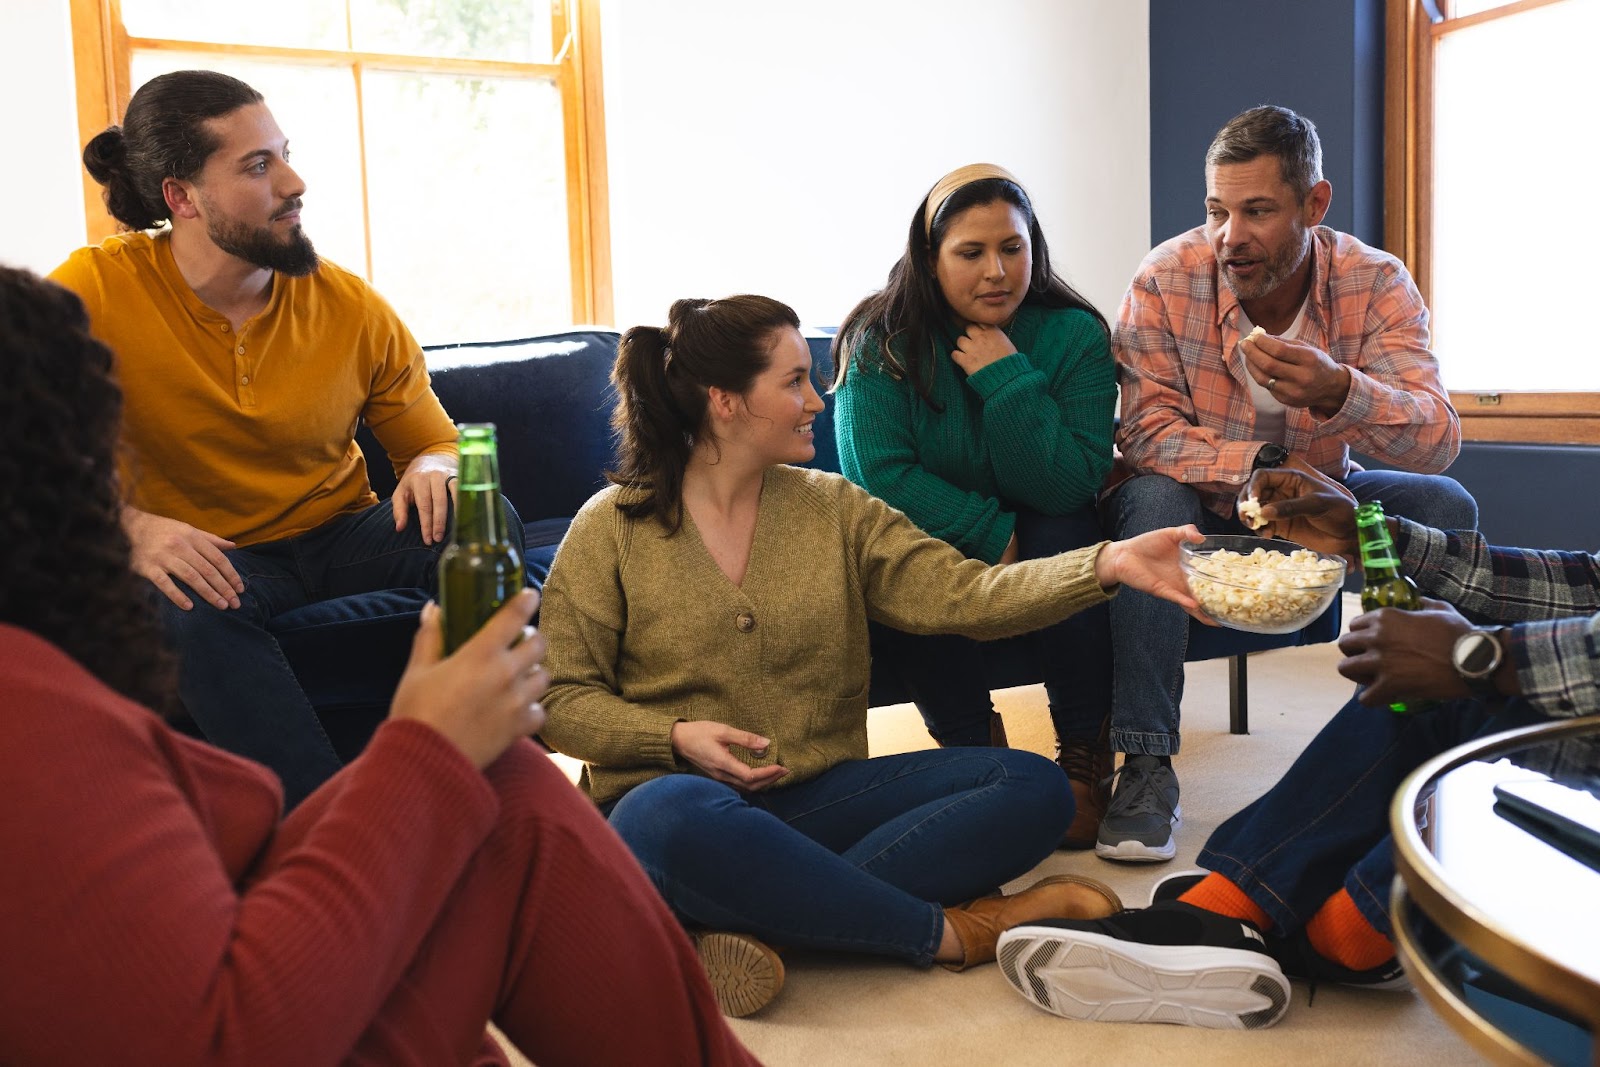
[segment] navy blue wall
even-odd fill
[[[1235,114],[1263,102],[1289,107],[1316,123],[1324,149],[1324,174],[1333,186],[1333,202],[1325,222],[1372,245],[1382,246],[1384,3],[1374,0],[1149,0],[1151,93],[1151,244],[1155,244],[1203,222],[1204,153],[1216,131]]]

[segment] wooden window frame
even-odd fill
[[[1407,263],[1426,302],[1432,304],[1431,213],[1433,82],[1434,48],[1438,40],[1455,31],[1568,0],[1520,0],[1468,16],[1450,18],[1450,0],[1387,0],[1386,14],[1384,239],[1388,249]],[[1600,444],[1600,392],[1451,391],[1466,440],[1572,444]]]
[[[358,137],[366,136],[359,120],[360,72],[370,70],[553,78],[562,96],[573,324],[611,325],[614,317],[605,130],[602,96],[599,0],[551,0],[553,61],[546,63],[453,59],[390,54],[129,37],[121,17],[121,0],[70,0],[80,145],[122,118],[131,97],[130,59],[134,50],[186,50],[286,63],[351,68],[357,83]],[[88,242],[96,243],[118,231],[118,225],[105,208],[101,186],[83,173]],[[363,212],[367,208],[365,143],[360,146]],[[372,273],[370,227],[366,227],[366,276]]]

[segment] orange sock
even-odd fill
[[[1353,970],[1360,971],[1376,967],[1395,956],[1395,948],[1392,942],[1374,927],[1359,910],[1347,890],[1342,889],[1328,898],[1306,926],[1306,933],[1312,947],[1323,956]]]
[[[1270,929],[1272,924],[1265,912],[1257,905],[1235,884],[1220,874],[1209,873],[1202,881],[1181,895],[1178,899],[1183,902],[1206,910],[1249,922],[1262,931]]]

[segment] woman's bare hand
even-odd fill
[[[538,606],[538,594],[525,589],[500,608],[476,634],[448,657],[444,656],[438,604],[430,603],[423,611],[410,659],[391,703],[390,717],[426,722],[455,744],[480,769],[491,763],[515,741],[541,729],[546,716],[540,700],[549,687],[549,676],[541,664],[546,647],[544,638],[528,624]]]
[[[766,788],[788,773],[787,768],[777,764],[761,767],[751,767],[731,754],[730,746],[746,749],[759,758],[765,754],[770,742],[759,735],[714,721],[681,721],[672,726],[671,741],[674,753],[713,779],[746,791],[758,791]]]

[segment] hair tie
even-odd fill
[[[927,196],[924,216],[926,237],[930,240],[933,223],[939,211],[950,196],[964,186],[980,180],[991,179],[1005,180],[1022,188],[1021,184],[1010,172],[996,165],[985,163],[978,163],[964,166],[948,173],[937,182]]]

